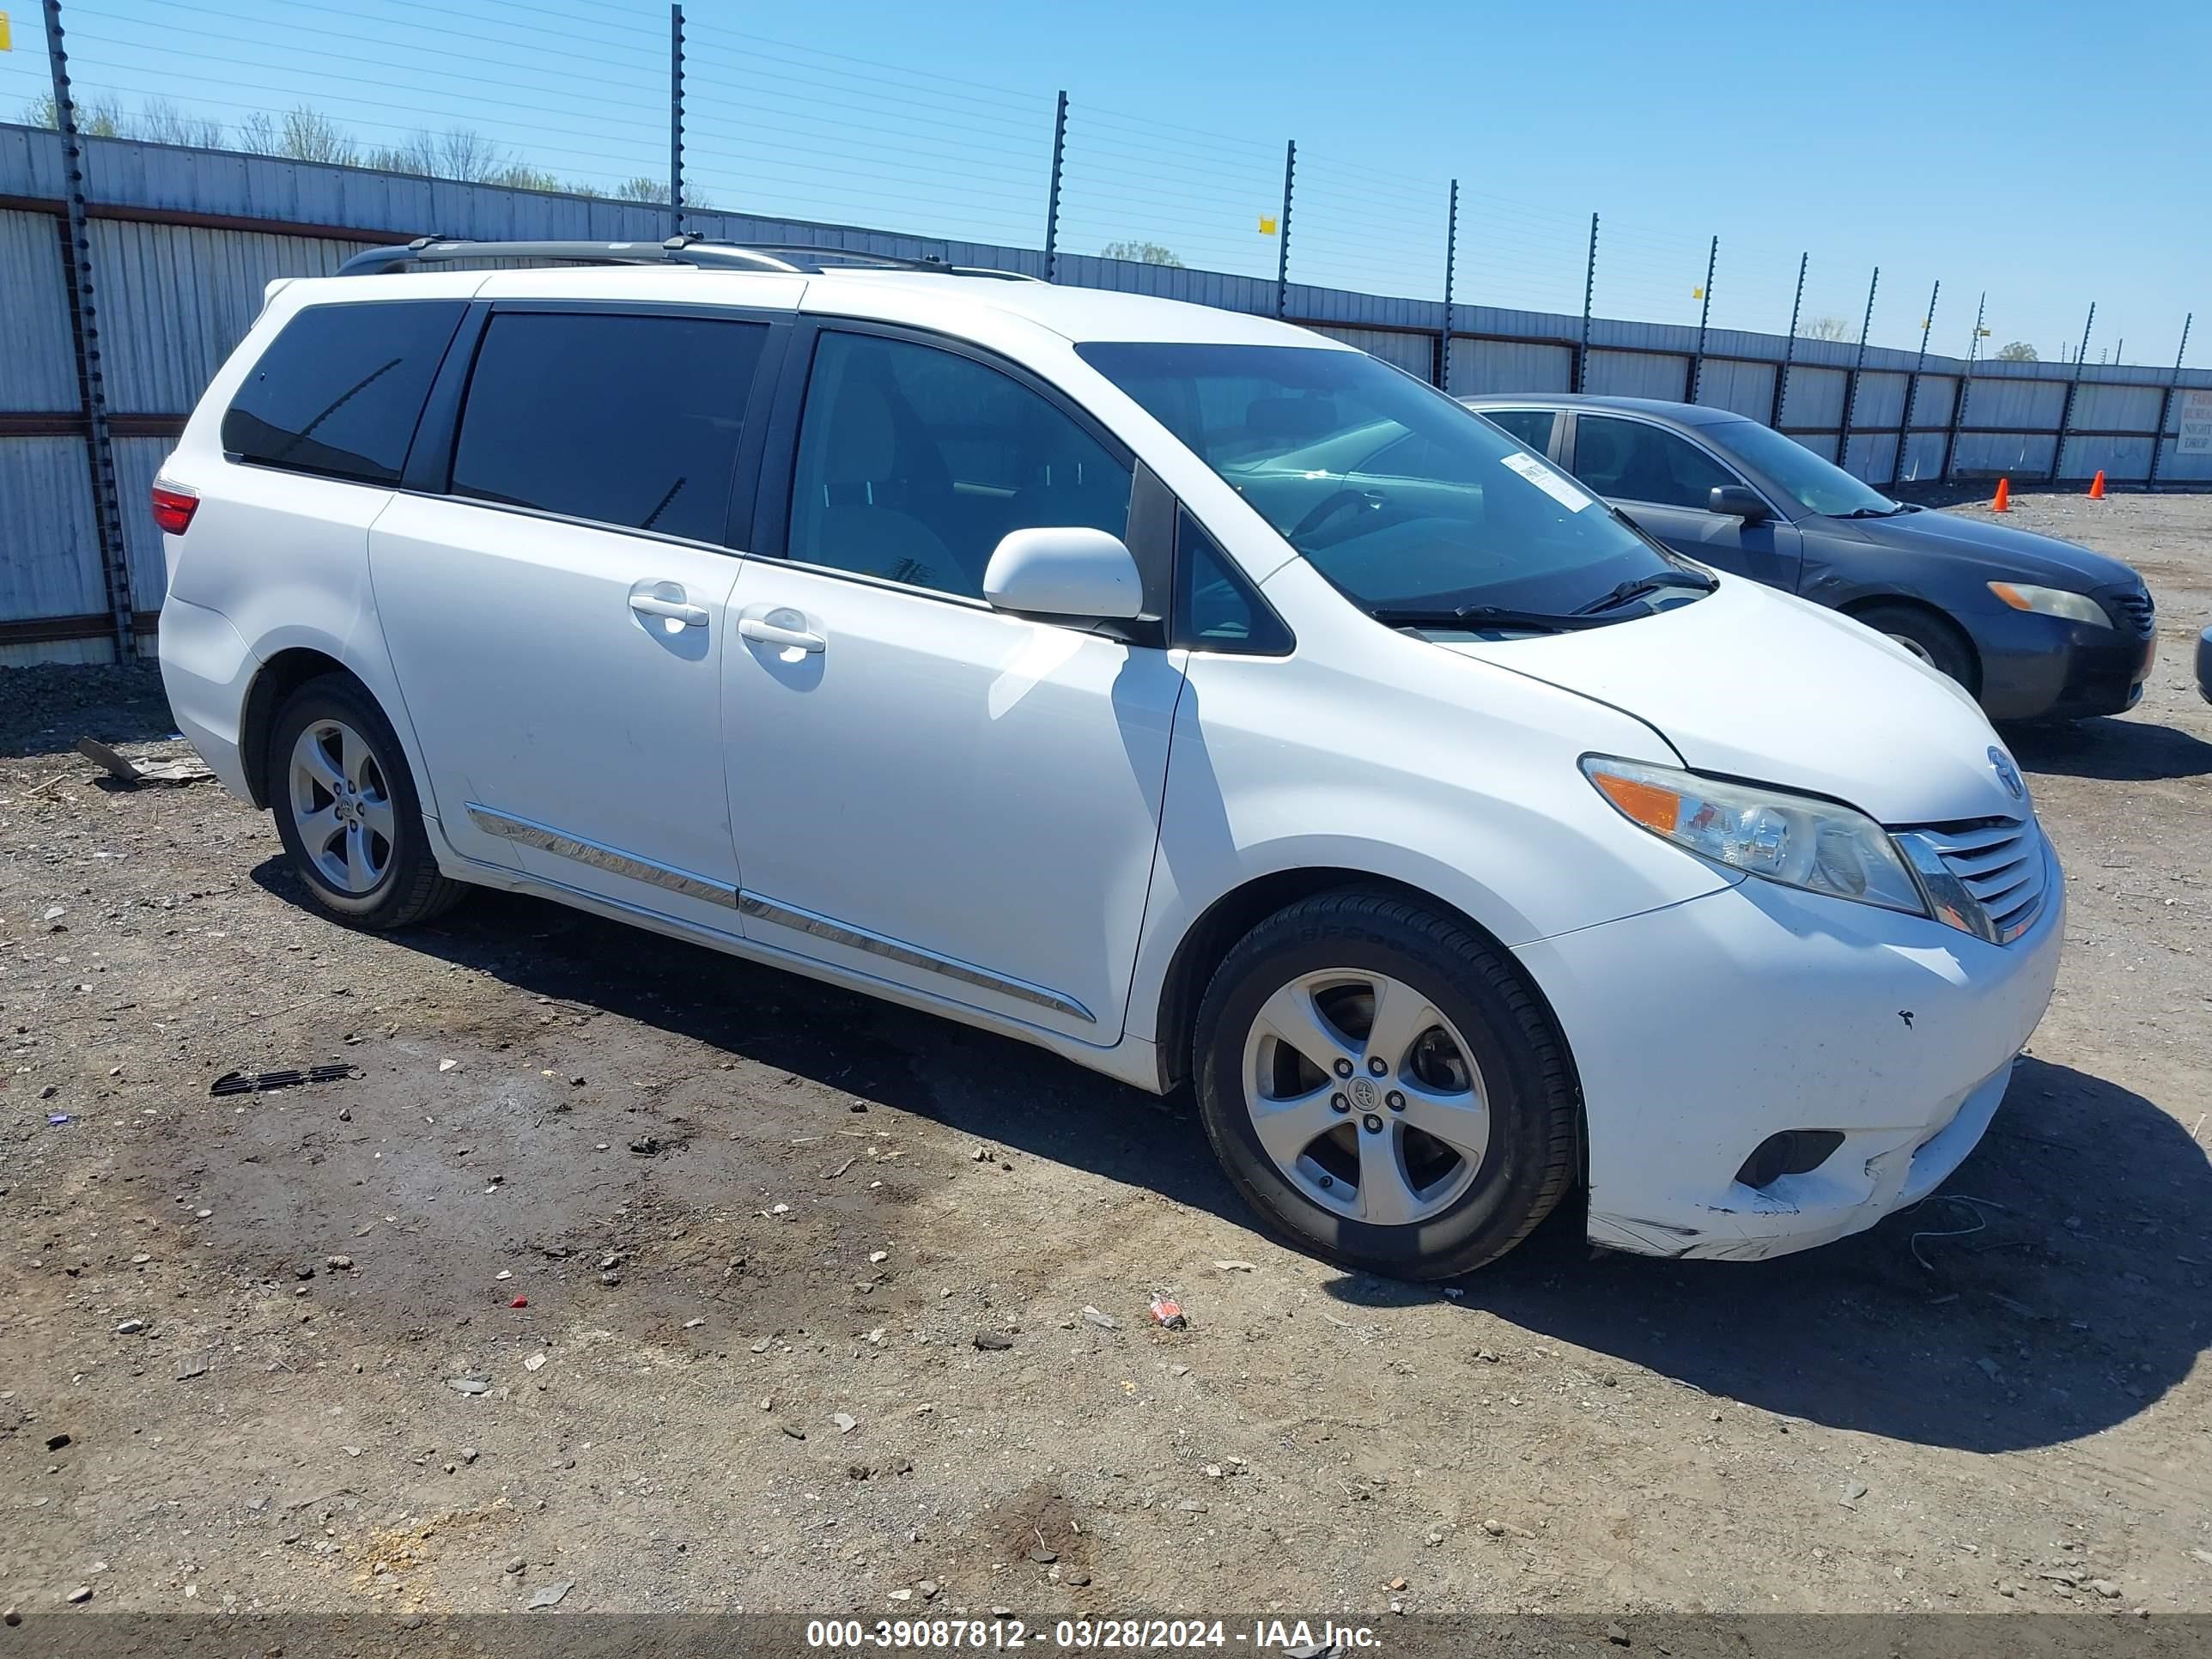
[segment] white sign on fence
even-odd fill
[[[2179,399],[2177,453],[2184,454],[2212,454],[2212,389],[2191,389],[2183,392]]]

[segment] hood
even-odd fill
[[[2027,803],[2008,791],[1989,754],[2002,745],[1966,691],[1860,623],[1741,579],[1729,578],[1705,598],[1613,626],[1562,635],[1443,644],[1448,648],[1612,705],[1647,722],[1670,743],[1689,768],[1836,798],[1892,826],[2026,814]]]
[[[2113,586],[2140,589],[2142,579],[2130,565],[2072,543],[1986,520],[1923,509],[1884,519],[1819,520],[1826,530],[1850,533],[1875,544],[1916,554],[1948,558],[1986,572],[1989,579],[2014,580],[2083,592]]]

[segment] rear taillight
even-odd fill
[[[164,533],[180,536],[185,533],[199,504],[199,498],[196,492],[157,482],[151,489],[152,514],[158,527]]]

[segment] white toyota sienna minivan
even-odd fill
[[[160,656],[177,719],[228,787],[268,809],[313,901],[341,922],[382,929],[424,921],[477,884],[521,890],[1025,1040],[1151,1091],[1192,1084],[1207,1133],[1238,1188],[1271,1224],[1330,1259],[1411,1278],[1455,1275],[1510,1249],[1579,1182],[1596,1244],[1682,1257],[1759,1258],[1848,1235],[1925,1194],[1975,1146],[2053,989],[2063,886],[2017,769],[1966,693],[1860,623],[1673,554],[1474,413],[1376,359],[1290,325],[1195,306],[836,252],[672,244],[419,244],[362,255],[337,278],[285,282],[204,396],[153,492],[170,570]]]

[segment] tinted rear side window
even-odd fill
[[[725,538],[733,471],[744,414],[768,331],[766,324],[687,317],[578,313],[495,314],[490,320],[472,372],[456,447],[451,489],[457,495],[720,544]]]
[[[225,451],[244,460],[366,483],[387,484],[398,482],[432,380],[466,307],[462,301],[402,301],[388,302],[319,305],[303,309],[287,323],[256,365],[222,419],[222,441]]]
[[[1540,455],[1548,453],[1554,419],[1553,411],[1536,410],[1480,409],[1476,411]]]

